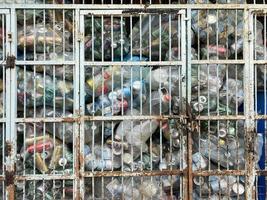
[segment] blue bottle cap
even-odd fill
[[[130,88],[123,88],[122,91],[123,96],[127,98],[131,96],[131,92]]]

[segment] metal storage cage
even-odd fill
[[[266,199],[265,177],[267,173],[265,158],[267,151],[266,143],[267,95],[267,39],[267,7],[264,1],[255,1],[246,2],[241,0],[225,1],[192,0],[188,1],[156,0],[145,1],[127,0],[113,1],[95,0],[23,0],[19,1],[7,0],[0,0],[0,94],[0,149],[0,179],[1,199],[187,199]]]

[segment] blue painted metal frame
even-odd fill
[[[258,163],[260,169],[265,169],[265,120],[258,120],[257,125],[257,132],[262,134],[263,136],[263,144],[262,154],[260,159]],[[261,200],[265,200],[266,198],[266,183],[265,176],[259,176],[258,179],[258,199]],[[258,92],[257,95],[257,113],[260,114],[264,114],[265,105],[267,102],[264,98],[264,92]]]

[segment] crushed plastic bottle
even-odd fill
[[[44,105],[44,102],[48,106],[54,106],[54,103],[57,108],[63,108],[63,104],[67,110],[72,110],[73,106],[73,86],[72,82],[67,81],[63,81],[59,79],[54,79],[47,75],[45,77],[43,74],[26,71],[26,74],[22,69],[18,69],[17,74],[17,84],[18,88],[17,93],[18,105],[18,109],[23,108],[25,99],[27,107],[40,106]]]
[[[116,58],[121,58],[128,53],[129,49],[129,40],[126,34],[125,21],[117,17],[110,18],[104,17],[102,22],[101,17],[85,17],[85,23],[86,27],[85,28],[85,59],[90,61],[95,60],[112,60]],[[102,53],[102,46],[104,51]]]
[[[132,54],[136,55],[142,55],[147,57],[151,57],[152,60],[159,60],[159,58],[164,61],[166,53],[169,49],[169,46],[178,48],[178,42],[180,39],[180,35],[179,35],[181,27],[178,26],[178,22],[179,18],[178,15],[173,14],[171,15],[160,15],[161,17],[160,19],[159,15],[146,15],[142,16],[142,22],[138,21],[133,27],[132,31],[133,39],[132,37],[133,44]],[[169,44],[169,36],[171,39],[172,44]],[[169,26],[171,26],[171,32],[169,32]],[[151,38],[151,49],[150,46],[150,36]],[[161,33],[160,30],[160,22],[161,24]],[[180,50],[180,55],[182,50]],[[150,29],[151,31],[151,36],[150,33]],[[140,43],[141,40],[141,45]]]
[[[25,44],[26,46],[27,51],[29,51],[42,53],[45,52],[55,52],[60,53],[58,52],[63,52],[63,45],[62,47],[63,40],[68,42],[70,38],[69,38],[71,34],[66,30],[65,31],[65,38],[63,38],[62,28],[62,24],[58,23],[57,23],[54,28],[51,24],[46,24],[45,27],[43,23],[39,23],[41,24],[35,24],[35,28],[33,25],[26,26],[26,32],[24,32],[24,29],[18,31],[18,49],[22,51],[23,51]],[[65,45],[68,51],[74,51],[71,49],[73,45],[68,45],[68,43]]]

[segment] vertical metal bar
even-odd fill
[[[253,190],[255,177],[256,173],[255,171],[254,148],[255,131],[254,112],[254,67],[251,66],[253,57],[253,43],[251,38],[253,31],[253,15],[246,9],[244,12],[244,57],[249,59],[245,62],[244,71],[244,109],[244,113],[246,118],[245,123],[245,154],[246,164],[245,168],[246,172],[245,181],[245,199],[253,199]]]
[[[84,74],[84,66],[82,63],[84,59],[84,43],[83,39],[84,31],[84,16],[80,16],[79,9],[75,9],[75,21],[76,21],[74,29],[75,29],[75,54],[78,59],[76,59],[75,66],[73,82],[74,86],[74,116],[78,117],[79,116],[84,115],[84,85],[85,81]],[[83,154],[84,150],[84,121],[79,122],[75,122],[74,127],[73,144],[75,144],[73,152],[73,158],[75,163],[74,166],[75,177],[74,184],[74,199],[78,199],[83,198],[84,190],[84,179],[82,176],[80,179],[80,172],[84,170]]]
[[[6,87],[6,120],[7,123],[6,128],[6,146],[7,150],[6,161],[6,168],[5,172],[6,180],[6,199],[11,199],[9,200],[15,199],[14,195],[15,189],[14,181],[15,169],[15,162],[14,164],[16,153],[16,128],[15,124],[16,110],[16,85],[17,87],[16,78],[16,68],[8,68],[6,71],[7,79],[6,77],[7,82]],[[14,33],[16,33],[16,14],[15,9],[11,9],[11,14],[6,14],[6,38],[8,38],[7,34],[10,30]],[[7,45],[6,51],[9,52],[9,55],[16,55],[16,39],[15,37],[10,41],[6,41]]]
[[[182,60],[186,61],[186,63],[182,68],[182,73],[183,75],[184,73],[186,82],[182,82],[182,95],[186,100],[189,104],[191,101],[191,50],[191,9],[187,9],[187,17],[186,15],[187,23],[187,41],[183,37],[182,41],[182,46],[183,50],[181,51],[180,51],[182,55]],[[192,199],[193,188],[192,163],[192,136],[190,131],[189,130],[187,137],[187,158],[188,173],[186,178],[184,175],[184,181],[186,184],[186,181],[188,185],[184,184],[184,195],[185,199],[189,199],[190,200]],[[183,28],[182,30],[182,38],[184,34],[185,35]],[[181,52],[187,52],[185,53],[188,55],[183,55],[185,54]],[[184,41],[186,41],[186,44],[183,42]],[[186,47],[186,51],[185,51],[185,47]],[[182,23],[184,23],[183,20]]]

